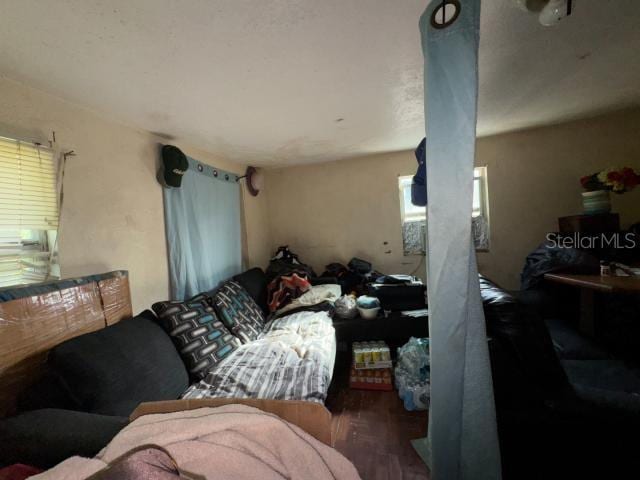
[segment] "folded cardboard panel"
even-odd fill
[[[142,415],[169,413],[207,407],[217,407],[232,404],[240,404],[254,407],[273,414],[299,427],[317,439],[328,445],[332,445],[331,430],[331,414],[321,403],[287,400],[247,399],[231,398],[210,398],[208,399],[188,399],[171,401],[149,402],[140,404],[130,416],[131,422]]]
[[[41,367],[49,350],[63,341],[81,334],[102,328],[106,325],[97,283],[90,283],[69,288],[0,303],[0,417],[12,412],[17,394],[39,377]]]
[[[98,285],[102,299],[104,313],[107,325],[112,325],[124,319],[133,317],[128,276],[121,273],[109,278],[99,281]]]

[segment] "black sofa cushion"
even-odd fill
[[[176,399],[188,388],[188,376],[185,367],[169,337],[156,322],[152,311],[145,311],[139,315],[103,329],[68,340],[52,349],[49,356],[49,367],[57,375],[75,404],[83,411],[108,415],[128,416],[140,402]]]
[[[242,286],[253,299],[265,315],[269,313],[267,301],[267,287],[268,283],[267,278],[262,269],[255,267],[233,277],[236,282]]]
[[[495,377],[494,386],[496,401],[513,406],[525,401],[530,405],[544,405],[546,402],[564,400],[574,395],[566,375],[554,350],[551,338],[546,327],[540,318],[528,309],[522,307],[517,300],[490,280],[481,276],[480,283],[487,333],[491,340],[490,349],[492,368]]]
[[[556,354],[550,335],[538,309],[524,305],[486,279],[480,279],[489,344],[503,471],[503,478],[523,480],[549,478],[626,478],[639,468],[637,437],[640,426],[638,384],[624,364],[603,360],[586,361],[582,360],[561,361]]]
[[[581,335],[560,319],[547,319],[545,321],[552,339],[554,347],[559,358],[565,360],[604,360],[610,358],[609,354],[589,339]]]
[[[0,419],[0,467],[20,463],[36,466],[45,469],[49,468],[74,455],[93,457],[128,423],[128,418],[57,409],[42,409],[24,413],[10,418]]]
[[[45,365],[45,370],[42,376],[33,384],[28,387],[18,396],[17,403],[17,408],[18,412],[42,409],[47,408],[71,410],[82,410],[82,406],[76,397],[69,392],[64,381],[57,372],[52,370],[49,365]]]
[[[244,343],[248,343],[258,338],[264,327],[265,319],[262,311],[244,288],[238,283],[234,281],[226,282],[218,289],[213,297],[213,305],[219,317],[227,328]]]
[[[570,382],[574,385],[578,385],[608,391],[615,391],[625,393],[636,396],[640,401],[640,377],[632,370],[627,367],[623,362],[611,359],[612,360],[564,360],[561,362],[566,372]]]
[[[163,327],[172,338],[191,375],[195,379],[202,379],[214,366],[240,346],[240,341],[234,337],[219,319],[211,306],[203,301],[187,302],[174,301],[156,302],[152,307],[157,314]]]

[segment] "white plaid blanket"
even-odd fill
[[[182,397],[186,399],[219,397],[256,398],[287,400],[298,400],[324,402],[332,376],[336,350],[335,333],[331,319],[327,312],[315,312],[303,311],[279,318],[267,324],[264,331],[258,339],[240,347],[208,373],[204,379],[188,388]]]

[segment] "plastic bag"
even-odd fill
[[[409,342],[398,350],[398,360],[395,372],[395,385],[403,402],[406,409],[411,411],[416,410],[424,410],[429,408],[430,400],[430,382],[429,339],[425,338],[420,339],[412,337]]]
[[[356,305],[356,300],[353,296],[349,295],[344,295],[337,299],[334,305],[336,314],[341,318],[350,319],[355,317],[358,313]]]
[[[409,341],[398,350],[398,366],[404,368],[416,381],[428,381],[430,377],[429,338],[419,338],[411,337]]]
[[[403,402],[405,409],[409,411],[422,410],[428,409],[430,404],[430,384],[427,382],[419,382],[417,383],[411,383],[407,384],[399,391],[399,395]]]

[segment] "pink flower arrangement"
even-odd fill
[[[638,185],[640,185],[640,175],[630,167],[616,168],[612,167],[593,174],[581,177],[580,182],[583,188],[587,191],[605,190],[620,194],[633,190]]]

